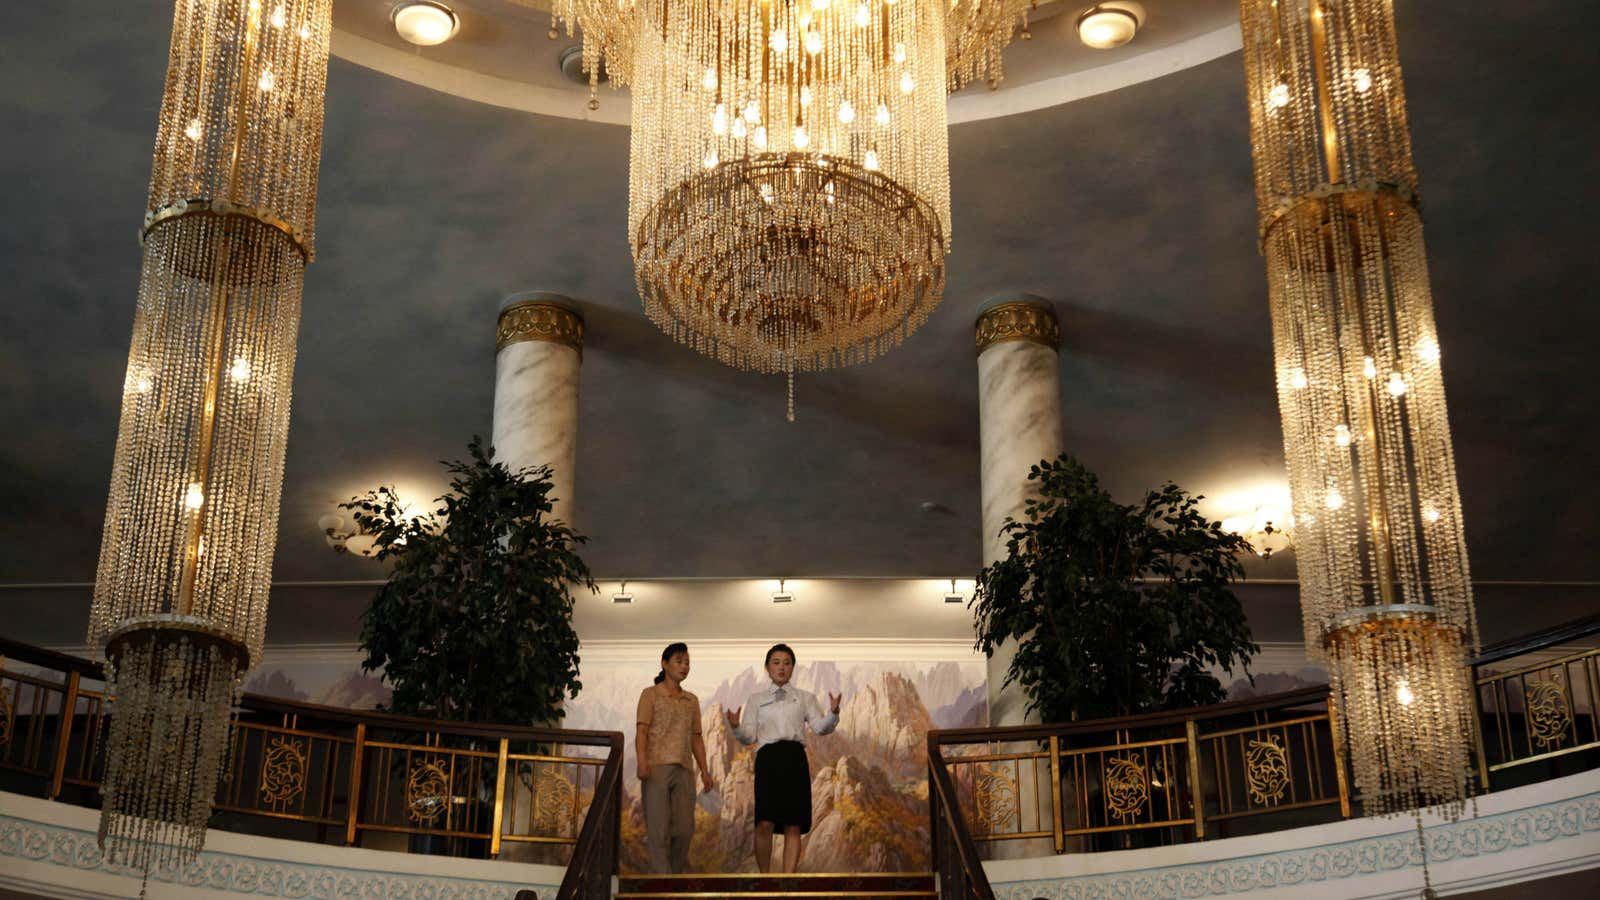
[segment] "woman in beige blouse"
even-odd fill
[[[661,669],[653,686],[643,691],[638,704],[636,738],[637,772],[641,787],[650,873],[686,873],[690,843],[694,829],[695,787],[691,760],[699,769],[704,790],[711,792],[717,787],[707,765],[699,699],[681,687],[691,668],[687,645],[679,642],[668,645],[661,655]]]

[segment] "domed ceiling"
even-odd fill
[[[1127,48],[1100,53],[1076,43],[1071,3],[1041,7],[1030,41],[1012,45],[1001,89],[970,88],[950,98],[954,245],[943,306],[904,346],[871,365],[800,379],[797,423],[785,423],[782,380],[731,370],[670,341],[640,312],[625,235],[628,97],[604,87],[591,117],[587,88],[563,78],[544,11],[504,0],[462,0],[459,38],[436,49],[402,45],[378,0],[339,0],[329,84],[317,260],[308,273],[275,578],[287,582],[371,580],[378,565],[329,551],[315,522],[356,491],[389,481],[425,500],[443,487],[437,460],[461,456],[470,435],[490,432],[494,321],[500,297],[527,289],[554,290],[582,301],[586,319],[575,509],[595,572],[608,576],[969,575],[979,567],[977,398],[972,318],[988,297],[1025,290],[1054,300],[1063,330],[1061,381],[1066,441],[1125,500],[1167,478],[1209,495],[1283,477],[1263,267],[1256,250],[1247,117],[1232,0],[1148,0],[1149,24]],[[1597,163],[1593,91],[1600,6],[1547,1],[1475,7],[1440,0],[1406,0],[1397,11],[1474,574],[1486,580],[1595,580],[1595,391]],[[93,578],[138,274],[137,244],[170,21],[168,0],[108,4],[68,0],[13,8],[0,43],[7,211],[0,229],[0,412],[9,432],[0,446],[0,583],[81,583]],[[1292,557],[1253,572],[1292,578]],[[47,599],[12,607],[46,615]]]

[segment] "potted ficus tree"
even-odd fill
[[[1008,519],[1002,529],[1007,538],[1006,556],[980,572],[973,600],[979,647],[989,656],[1006,641],[1017,642],[1005,683],[1019,683],[1043,722],[1057,722],[1125,715],[1214,703],[1225,698],[1225,690],[1211,669],[1248,671],[1249,656],[1259,651],[1231,583],[1245,574],[1238,556],[1249,544],[1199,513],[1196,498],[1170,482],[1149,492],[1138,505],[1119,505],[1081,462],[1065,454],[1032,467],[1028,476],[1038,495],[1025,503],[1023,520]]]
[[[521,725],[557,723],[563,717],[562,700],[579,692],[579,639],[572,625],[574,586],[596,587],[577,549],[587,539],[553,514],[549,466],[514,471],[497,461],[476,435],[468,445],[469,460],[443,463],[452,478],[436,509],[418,515],[405,507],[392,487],[380,487],[343,505],[375,540],[376,558],[394,566],[362,619],[363,670],[380,671],[393,690],[390,712],[451,721]]]

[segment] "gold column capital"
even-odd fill
[[[1046,301],[1038,298],[997,303],[980,312],[975,322],[975,346],[978,356],[993,345],[1015,341],[1030,341],[1058,351],[1060,340],[1060,327],[1053,311]]]
[[[571,347],[581,355],[582,351],[584,324],[581,315],[572,308],[569,301],[554,299],[554,294],[539,298],[515,301],[505,306],[499,314],[496,330],[496,352],[509,345],[524,341],[541,341],[561,344]]]

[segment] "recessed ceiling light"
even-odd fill
[[[1100,2],[1082,12],[1078,17],[1077,26],[1080,39],[1087,46],[1097,49],[1110,49],[1122,46],[1133,39],[1144,19],[1144,10],[1140,4],[1132,2]]]
[[[409,0],[395,7],[392,17],[393,24],[400,37],[411,43],[422,46],[432,46],[444,43],[454,36],[459,26],[458,16],[448,7],[433,0]]]

